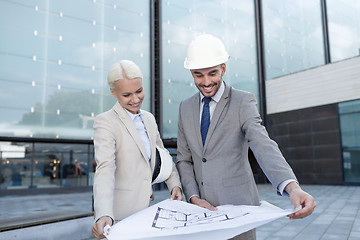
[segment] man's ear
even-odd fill
[[[222,69],[222,75],[223,77],[226,71],[226,65],[224,62],[221,67]]]
[[[193,71],[191,69],[189,70],[192,76],[194,76]]]

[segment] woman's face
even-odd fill
[[[142,84],[142,79],[140,78],[137,78],[133,79],[125,79],[117,80],[114,85],[115,85],[114,89],[110,89],[113,96],[117,98],[121,106],[130,112],[134,114],[137,114],[140,108],[143,101],[145,95],[144,90]]]

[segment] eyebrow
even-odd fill
[[[211,74],[215,73],[219,71],[219,69],[214,69],[214,70],[209,72],[208,74]]]
[[[133,93],[131,92],[126,92],[122,93],[122,95],[128,95]],[[143,87],[141,87],[134,92],[137,92],[143,89]]]
[[[206,74],[211,74],[215,73],[219,71],[219,69],[215,69],[211,71]],[[199,74],[203,75],[203,73],[196,71],[194,71],[194,74]]]

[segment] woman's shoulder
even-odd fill
[[[95,120],[98,119],[108,118],[114,115],[116,115],[115,111],[112,109],[110,109],[106,111],[98,114],[98,115],[95,116]]]
[[[155,117],[154,116],[151,112],[141,109],[141,113],[142,113],[144,117],[146,117],[150,119],[153,119],[155,122]]]

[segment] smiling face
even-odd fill
[[[134,114],[137,114],[140,108],[143,101],[145,95],[142,83],[142,79],[140,78],[136,78],[132,79],[125,79],[117,80],[114,84],[114,88],[110,89],[113,96],[117,98],[121,106],[130,112]]]
[[[212,67],[200,69],[195,69],[190,71],[194,79],[194,81],[197,87],[202,94],[206,97],[213,97],[216,93],[220,87],[222,82],[222,77],[225,73],[226,69],[226,65],[224,64],[220,64],[220,65]]]

